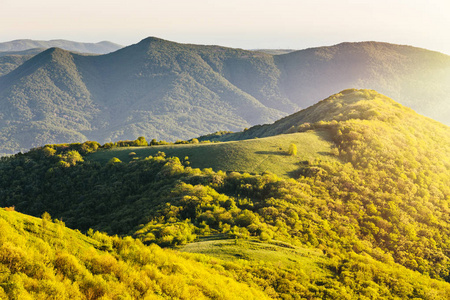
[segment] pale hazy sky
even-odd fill
[[[25,38],[46,40],[51,39],[64,39],[88,42],[107,40],[124,45],[133,44],[148,36],[154,36],[174,41],[202,44],[213,44],[250,49],[259,48],[284,48],[301,49],[309,47],[335,44],[346,41],[380,41],[417,46],[450,54],[450,0],[373,0],[367,1],[345,0],[312,0],[308,1],[294,0],[186,0],[182,1],[174,0],[75,0],[71,1],[59,0],[0,0],[0,42]]]

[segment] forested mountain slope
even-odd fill
[[[97,108],[89,96],[90,94],[83,82],[74,63],[72,54],[60,49],[52,48],[31,58],[18,68],[4,76],[0,78],[0,106],[3,107],[0,122],[1,126],[0,139],[4,150],[21,148],[25,145],[37,145],[42,141],[57,142],[61,140],[71,140],[78,141],[87,139],[81,132],[91,129],[91,121]]]
[[[278,110],[279,106],[289,109],[292,105],[288,100],[282,101],[276,91],[276,70],[272,64],[273,58],[269,55],[219,47],[207,47],[176,44],[153,38],[149,38],[137,44],[105,56],[86,56],[74,54],[60,49],[50,49],[34,57],[12,72],[0,78],[0,106],[4,107],[2,119],[2,137],[4,150],[23,149],[49,142],[94,140],[106,141],[142,135],[163,139],[172,139],[187,137],[222,129],[238,130],[248,125],[269,122],[285,114]],[[252,74],[251,79],[262,78],[259,82],[246,85],[246,89],[254,91],[260,101],[235,85],[247,73]],[[238,69],[243,67],[241,60],[247,63],[243,73]],[[226,73],[230,80],[219,74],[218,70]],[[262,85],[266,86],[267,90],[257,90]]]
[[[45,48],[33,48],[31,49],[19,51],[0,51],[0,57],[7,56],[11,56],[15,55],[20,56],[27,56],[31,57],[42,52],[46,50]]]
[[[450,56],[412,47],[373,42],[340,44],[335,46],[310,49],[279,55],[214,46],[179,44],[155,38],[147,38],[138,43],[106,55],[90,56],[71,53],[60,49],[50,49],[37,55],[16,68],[24,58],[7,56],[5,63],[0,65],[5,75],[0,77],[0,154],[12,153],[48,143],[77,142],[96,140],[102,143],[120,139],[134,139],[138,136],[166,140],[186,139],[220,130],[238,131],[256,124],[270,123],[290,113],[313,104],[337,90],[353,87],[376,89],[423,114],[445,123],[450,119]]]
[[[35,55],[45,50],[46,49],[42,49],[38,48],[34,49],[22,51],[0,52],[0,76],[7,74],[21,65],[26,61]]]
[[[9,158],[3,158],[0,164],[0,206],[15,206],[17,210],[39,216],[46,210],[55,217],[63,219],[69,227],[85,230],[92,228],[114,234],[132,235],[146,243],[175,247],[186,244],[186,250],[224,257],[228,250],[252,262],[250,253],[261,255],[263,261],[294,260],[294,265],[282,264],[256,269],[276,274],[272,281],[258,273],[252,280],[273,289],[273,295],[280,297],[285,294],[337,299],[350,299],[358,297],[448,299],[449,268],[450,226],[449,214],[450,180],[450,127],[426,118],[372,90],[345,90],[282,120],[256,134],[258,128],[249,129],[255,136],[293,132],[316,133],[325,132],[334,146],[321,156],[330,155],[334,159],[307,158],[299,151],[296,171],[286,180],[271,173],[255,174],[194,169],[190,165],[189,158],[168,158],[163,152],[145,158],[135,154],[135,158],[122,163],[117,157],[105,162],[91,158],[104,150],[95,142],[67,145],[51,145]],[[297,260],[299,253],[307,253],[313,261]],[[306,271],[311,263],[326,273]],[[235,246],[221,244],[231,237],[236,239]],[[282,254],[280,246],[294,249],[291,254]],[[297,134],[299,147],[304,142],[301,134]],[[315,277],[304,274],[320,274]]]

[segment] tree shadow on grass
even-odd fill
[[[322,152],[316,152],[319,154],[323,156],[336,156],[334,155],[330,152],[326,152],[320,151]]]
[[[308,160],[302,160],[304,161],[300,161],[295,164],[296,166],[297,164],[298,168],[292,171],[285,173],[291,178],[297,179],[301,176],[305,174],[305,168],[307,168],[310,166],[311,166]]]
[[[288,156],[288,153],[284,151],[258,151],[254,152],[255,154],[272,155],[284,156]]]

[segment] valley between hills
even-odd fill
[[[450,127],[420,114],[384,95],[370,89],[345,89],[294,113],[284,112],[267,98],[265,107],[250,99],[239,104],[261,107],[252,111],[253,123],[269,117],[275,121],[270,124],[250,126],[242,131],[230,132],[227,127],[190,138],[168,141],[145,135],[126,140],[49,143],[0,159],[0,293],[1,299],[345,299],[450,299]],[[37,70],[46,74],[33,57],[1,80],[1,84]],[[76,58],[67,52],[52,48],[52,60]],[[254,53],[253,62],[258,61],[257,54],[270,61],[276,57]],[[178,56],[178,64],[188,63],[187,56]],[[87,99],[85,108],[95,108],[94,102]],[[106,61],[112,57],[95,56]],[[81,114],[81,106],[72,104]],[[288,97],[285,104],[293,103]]]

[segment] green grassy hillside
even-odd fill
[[[279,241],[244,240],[226,239],[222,236],[212,236],[201,239],[178,248],[180,251],[192,253],[200,253],[219,258],[224,260],[235,261],[243,260],[255,263],[266,262],[270,262],[277,265],[277,267],[284,269],[295,268],[301,266],[301,269],[307,274],[314,274],[318,277],[329,277],[333,276],[333,272],[325,267],[330,263],[329,258],[319,249],[308,248],[299,246],[295,246]]]
[[[189,159],[168,156],[154,147],[144,147],[136,159],[129,159],[130,148],[103,150],[113,144],[100,147],[97,143],[49,145],[0,160],[0,204],[37,216],[47,211],[53,216],[64,220],[68,227],[90,232],[89,228],[113,234],[132,236],[147,245],[156,244],[189,252],[205,253],[209,260],[215,260],[240,281],[263,290],[270,297],[288,298],[298,295],[304,298],[335,299],[375,298],[400,299],[448,299],[450,275],[450,223],[448,219],[450,187],[450,128],[420,115],[387,97],[370,90],[345,90],[326,99],[308,109],[285,118],[269,126],[260,126],[247,130],[243,134],[265,135],[292,132],[284,135],[230,143],[187,145],[172,148],[203,154],[208,161],[206,149],[224,147],[223,153],[243,149],[244,157],[279,140],[291,142],[295,138],[298,148],[297,169],[282,179],[269,169],[261,174],[217,171],[192,167]],[[112,157],[111,153],[126,154],[122,160]],[[271,153],[278,166],[282,159]],[[320,149],[327,149],[333,156],[326,156]],[[299,155],[314,155],[307,161]],[[302,150],[300,145],[314,145]],[[150,150],[158,153],[146,157]],[[234,162],[224,162],[230,167]]]
[[[265,138],[248,140],[237,142],[186,144],[160,146],[115,148],[96,152],[90,155],[87,159],[104,163],[115,157],[124,162],[128,162],[134,159],[143,158],[150,156],[155,156],[159,151],[163,152],[169,157],[175,156],[182,160],[188,157],[191,167],[198,168],[211,168],[215,171],[234,171],[258,174],[268,171],[283,177],[288,177],[299,168],[299,161],[305,161],[317,159],[328,161],[337,161],[331,153],[334,145],[328,133],[324,131],[307,132],[281,135]],[[297,156],[289,155],[288,151],[291,144],[296,144],[298,151]]]
[[[440,128],[443,126],[434,120],[419,116],[412,110],[399,104],[388,97],[372,90],[346,89],[323,100],[305,109],[281,119],[272,124],[258,125],[241,132],[231,133],[227,133],[220,135],[208,135],[197,138],[200,141],[206,140],[219,141],[226,141],[241,140],[273,136],[290,133],[301,132],[306,132],[313,129],[317,130],[329,123],[343,122],[351,120],[368,120],[373,121],[378,120],[387,123],[398,123],[403,126],[403,120],[415,120],[419,124],[424,122],[431,123]]]

